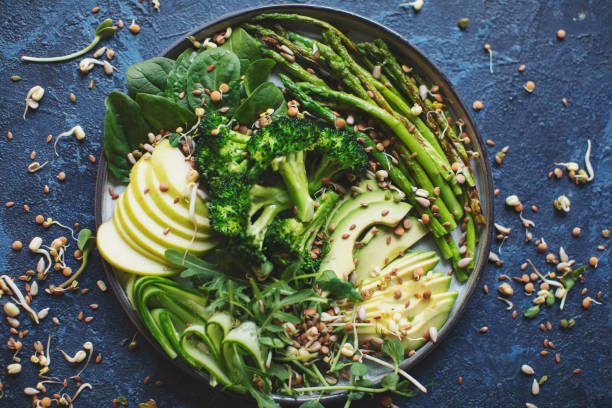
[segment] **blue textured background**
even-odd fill
[[[420,13],[398,6],[399,0],[379,1],[316,1],[359,13],[385,24],[409,38],[440,66],[470,106],[475,99],[483,100],[485,108],[474,116],[484,138],[498,143],[489,150],[493,154],[506,145],[511,147],[502,166],[494,166],[495,185],[502,190],[496,201],[497,222],[514,228],[502,251],[503,267],[488,266],[482,283],[491,289],[487,296],[479,289],[456,329],[413,374],[430,388],[430,394],[396,402],[399,406],[520,407],[528,400],[542,407],[605,407],[612,397],[612,365],[609,249],[598,253],[596,245],[612,245],[601,237],[600,230],[612,227],[612,165],[611,58],[612,10],[608,1],[426,1]],[[46,231],[33,223],[36,214],[93,228],[93,208],[96,165],[88,162],[88,154],[98,157],[102,147],[103,98],[111,89],[123,89],[123,75],[107,78],[98,67],[89,77],[78,72],[77,61],[52,65],[22,64],[19,55],[55,55],[80,48],[93,37],[94,28],[102,18],[123,19],[126,24],[134,17],[143,29],[136,37],[125,28],[106,44],[117,52],[113,62],[123,73],[128,65],[156,55],[195,26],[222,14],[265,2],[226,0],[218,2],[161,0],[161,13],[155,12],[148,1],[51,1],[1,0],[0,9],[0,202],[15,201],[14,208],[0,207],[0,270],[14,277],[35,266],[35,258],[26,249],[16,254],[9,247],[16,238],[26,243],[37,234],[49,241],[65,232],[55,227]],[[211,391],[177,371],[142,340],[134,352],[121,344],[135,332],[110,291],[103,295],[94,284],[104,276],[99,256],[95,254],[80,284],[91,289],[88,295],[71,294],[55,298],[42,294],[33,302],[37,309],[48,306],[62,324],[56,328],[49,317],[37,328],[22,314],[23,327],[31,331],[24,341],[24,371],[18,376],[7,376],[5,368],[13,353],[7,350],[8,323],[0,322],[0,378],[6,391],[0,407],[24,407],[28,402],[22,388],[36,385],[36,370],[28,361],[34,340],[45,340],[51,333],[53,354],[52,374],[62,378],[78,372],[58,356],[57,347],[74,353],[83,342],[92,341],[104,360],[87,368],[83,377],[95,387],[77,400],[76,407],[110,407],[112,398],[126,395],[131,406],[154,397],[160,407],[245,406],[245,403]],[[535,236],[544,238],[555,253],[561,244],[582,265],[593,254],[600,258],[599,268],[586,272],[587,280],[569,295],[565,312],[550,309],[534,320],[514,319],[494,297],[498,274],[519,275],[519,266],[529,256],[545,271],[544,257],[524,243],[519,218],[503,205],[504,196],[517,193],[528,208],[535,203],[541,210],[535,215],[529,209],[524,214],[536,222]],[[580,188],[563,180],[546,179],[555,161],[583,161],[587,138],[592,139],[596,181]],[[82,144],[69,137],[59,143],[61,156],[35,175],[26,171],[32,149],[40,162],[52,158],[52,145],[44,143],[47,134],[57,134],[79,123],[88,135]],[[39,110],[21,119],[25,92],[36,84],[47,89]],[[518,371],[523,362],[534,366],[537,375],[550,377],[537,398],[530,395],[531,380]],[[582,287],[592,296],[603,290],[602,304],[583,312],[580,306]],[[561,216],[552,209],[552,200],[564,192],[572,201],[571,213]],[[558,365],[551,355],[539,356],[544,338],[553,340],[562,359]],[[519,311],[531,305],[516,284],[513,300]],[[483,43],[493,45],[495,74],[490,74]],[[558,319],[571,317],[578,321],[573,331],[560,331]],[[535,93],[527,94],[521,87],[527,79],[536,82]],[[472,19],[465,33],[456,28],[461,16]],[[89,324],[76,320],[79,311],[96,318]],[[554,330],[544,333],[537,328],[544,321],[552,321]],[[559,42],[554,35],[559,27],[567,30],[567,39]],[[60,184],[55,177],[59,171],[66,171],[67,180]],[[577,225],[584,231],[575,239],[569,232]],[[9,76],[22,75],[23,81],[11,84]],[[75,105],[68,101],[70,91],[78,97]],[[99,311],[88,310],[90,303],[99,303]],[[376,400],[364,402],[362,406],[379,406]],[[102,9],[95,16],[89,11],[96,5]],[[520,64],[527,65],[524,74],[516,71]],[[489,326],[486,334],[477,333],[481,326]],[[92,90],[86,89],[91,78],[96,81]],[[12,131],[15,140],[7,141],[7,131]],[[43,185],[49,184],[50,194],[43,194]],[[54,274],[49,280],[58,283],[61,277]],[[561,106],[562,97],[568,98],[568,107]],[[153,384],[157,379],[165,382],[161,388]],[[31,212],[26,215],[22,204],[29,205]],[[576,367],[583,370],[578,376],[571,373]],[[151,384],[143,384],[144,377],[151,376]]]

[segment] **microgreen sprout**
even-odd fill
[[[18,301],[16,301],[19,305],[29,313],[33,321],[37,324],[40,323],[36,312],[30,307],[28,303],[19,289],[8,275],[1,275],[0,278],[6,285],[10,289],[14,296],[16,296]]]
[[[116,30],[116,26],[114,28],[112,19],[106,19],[100,23],[96,29],[94,38],[90,44],[81,50],[67,55],[55,57],[48,57],[44,58],[24,56],[20,57],[23,61],[40,63],[68,61],[83,55],[92,49],[98,44],[100,40],[106,40],[112,37]]]
[[[424,0],[414,0],[414,1],[406,3],[400,3],[400,6],[411,6],[415,12],[417,12],[421,10],[424,4]]]
[[[561,162],[557,163],[553,163],[558,166],[563,166],[569,171],[577,171],[579,170],[579,166],[577,163],[573,162]]]
[[[508,310],[508,311],[513,309],[513,303],[507,299],[502,297],[497,297],[498,300],[502,301],[507,304],[507,306],[506,310]]]
[[[74,134],[76,139],[80,141],[84,139],[85,135],[84,131],[80,125],[77,125],[72,128],[68,131],[62,133],[57,136],[55,141],[54,144],[54,150],[56,157],[60,157],[56,150],[57,144],[60,138]]]
[[[488,43],[484,45],[484,50],[489,53],[489,57],[490,73],[493,74],[493,53],[490,43],[489,45]]]
[[[585,155],[585,163],[586,169],[588,173],[588,178],[585,180],[591,182],[594,178],[594,171],[590,161],[591,147],[591,142],[589,138],[587,141],[587,151]]]
[[[45,89],[38,85],[31,88],[26,95],[25,102],[25,107],[24,112],[22,116],[25,122],[26,116],[28,109],[34,109],[34,110],[38,109],[40,100],[44,97]]]
[[[28,172],[32,173],[36,172],[40,170],[47,164],[48,164],[48,161],[45,161],[42,165],[38,162],[33,162],[29,165],[28,166]]]
[[[560,195],[554,202],[554,207],[559,211],[563,211],[567,214],[570,210],[570,205],[571,203],[569,199],[566,195]]]
[[[89,229],[82,229],[79,233],[77,240],[78,249],[82,252],[82,263],[78,270],[67,280],[58,286],[50,285],[49,289],[51,293],[61,293],[70,286],[76,287],[76,280],[83,271],[87,263],[88,257],[95,244],[95,237]]]

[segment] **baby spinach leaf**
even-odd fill
[[[336,275],[333,271],[328,270],[323,272],[316,282],[321,290],[329,292],[330,297],[337,299],[349,298],[350,300],[359,301],[364,301],[360,294],[350,282],[338,279]]]
[[[258,86],[253,92],[236,110],[233,116],[239,123],[246,125],[251,125],[254,121],[258,119],[260,114],[270,108],[274,109],[276,111],[286,105],[283,93],[277,86],[270,82],[265,82]]]
[[[186,92],[190,108],[194,109],[201,106],[201,98],[205,98],[205,104],[204,106],[207,111],[220,109],[222,107],[229,107],[231,112],[239,104],[240,94],[239,90],[240,72],[240,63],[238,57],[230,51],[220,48],[213,48],[198,55],[190,67],[187,74],[187,85]],[[220,102],[212,103],[210,96],[204,91],[208,90],[212,92],[219,89],[219,86],[224,83],[228,84],[229,88],[229,92],[224,94]],[[192,91],[199,91],[202,95],[194,95]],[[214,67],[209,71],[210,65]]]
[[[186,104],[185,98],[179,98],[180,94],[185,91],[187,84],[187,75],[189,68],[195,57],[196,52],[192,48],[188,48],[178,56],[172,70],[168,73],[167,82],[165,90],[165,96],[169,99],[177,103],[181,104],[181,100]]]
[[[226,49],[236,54],[240,62],[240,74],[244,74],[251,63],[261,58],[261,54],[258,42],[243,29],[241,27],[234,29],[232,34],[228,41],[219,48]]]
[[[255,90],[258,86],[267,81],[269,75],[272,69],[276,63],[274,60],[265,58],[254,61],[250,64],[246,70],[244,78],[244,85],[245,91],[247,96],[250,96]]]
[[[285,381],[289,379],[290,375],[289,371],[282,365],[274,363],[273,362],[268,372],[271,375],[281,380],[281,381]]]
[[[172,131],[180,126],[190,128],[197,120],[196,115],[186,108],[161,96],[140,93],[136,95],[136,101],[140,106],[145,119],[152,127],[156,132],[163,129]]]
[[[138,93],[144,93],[156,95],[164,95],[167,82],[168,75],[175,65],[175,61],[171,59],[162,57],[157,57],[140,62],[129,67],[126,72],[126,84],[128,89],[128,93],[132,98]]]
[[[146,135],[149,129],[143,117],[140,106],[128,96],[120,92],[113,91],[106,98],[105,103],[107,110],[104,122],[104,151],[108,166],[109,171],[120,181],[125,182],[129,181],[129,173],[131,166],[127,158],[127,154],[138,147],[146,138]]]

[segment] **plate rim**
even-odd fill
[[[410,370],[432,354],[434,350],[453,330],[465,313],[484,272],[494,233],[493,223],[494,217],[494,188],[491,163],[482,137],[470,109],[447,76],[423,51],[402,35],[383,24],[351,11],[323,5],[290,3],[286,4],[269,4],[245,8],[224,14],[216,18],[209,20],[186,33],[163,50],[157,57],[166,57],[179,47],[184,49],[190,45],[188,38],[196,35],[215,25],[228,20],[245,18],[243,16],[268,12],[272,10],[297,13],[302,12],[320,12],[340,15],[383,33],[414,52],[421,59],[419,66],[424,63],[438,75],[458,102],[458,107],[476,139],[476,143],[471,142],[479,147],[484,176],[483,191],[478,191],[482,201],[486,197],[486,230],[481,233],[481,241],[479,249],[479,256],[468,281],[464,298],[444,324],[435,343],[430,341],[418,349],[414,355],[401,363],[400,367],[405,370]],[[216,388],[210,387],[208,374],[194,368],[180,359],[170,359],[139,319],[110,265],[101,257],[106,277],[121,307],[142,336],[169,362],[193,378],[205,383],[211,390],[219,392]],[[102,148],[97,169],[94,198],[94,217],[97,230],[102,223],[102,197],[107,177],[105,156]],[[284,405],[296,405],[302,403],[312,398],[298,398],[274,394],[272,399]],[[337,402],[346,398],[347,392],[341,392],[322,396],[320,402]],[[247,399],[245,395],[232,391],[233,395]]]

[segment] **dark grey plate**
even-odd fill
[[[430,354],[437,345],[444,340],[462,316],[471,297],[479,282],[486,263],[493,235],[493,182],[487,152],[483,147],[483,141],[475,125],[469,110],[445,75],[417,48],[397,33],[365,17],[346,11],[327,7],[308,5],[270,5],[240,10],[223,16],[198,27],[164,51],[159,55],[174,59],[192,43],[186,38],[193,36],[202,41],[229,26],[237,26],[258,14],[266,12],[300,13],[328,21],[344,31],[350,37],[357,40],[381,38],[387,42],[401,61],[408,63],[429,83],[438,85],[445,97],[445,101],[455,116],[462,119],[465,123],[464,129],[472,139],[472,149],[480,154],[473,161],[473,167],[487,224],[480,232],[475,262],[475,267],[468,281],[461,285],[454,281],[451,288],[459,291],[459,295],[447,321],[441,329],[436,343],[428,342],[411,357],[405,360],[400,367],[408,371]],[[109,186],[114,187],[116,192],[121,192],[121,185],[116,185],[109,179],[103,154],[99,163],[96,185],[95,214],[97,227],[112,214],[113,204],[106,192]],[[104,262],[105,271],[109,282],[123,309],[142,335],[161,353],[166,356],[156,341],[139,319],[131,305],[121,285],[121,277],[115,274],[110,265]],[[171,360],[181,370],[203,382],[209,383],[208,375],[191,367],[181,360]],[[291,397],[275,395],[277,401],[285,405],[297,405],[310,397],[295,399]],[[345,398],[346,393],[338,393],[321,397],[321,402],[332,402]],[[384,374],[380,371],[372,370],[371,380],[378,381]],[[309,31],[308,27],[297,24],[295,29]],[[424,242],[424,246],[431,249],[433,242]]]

